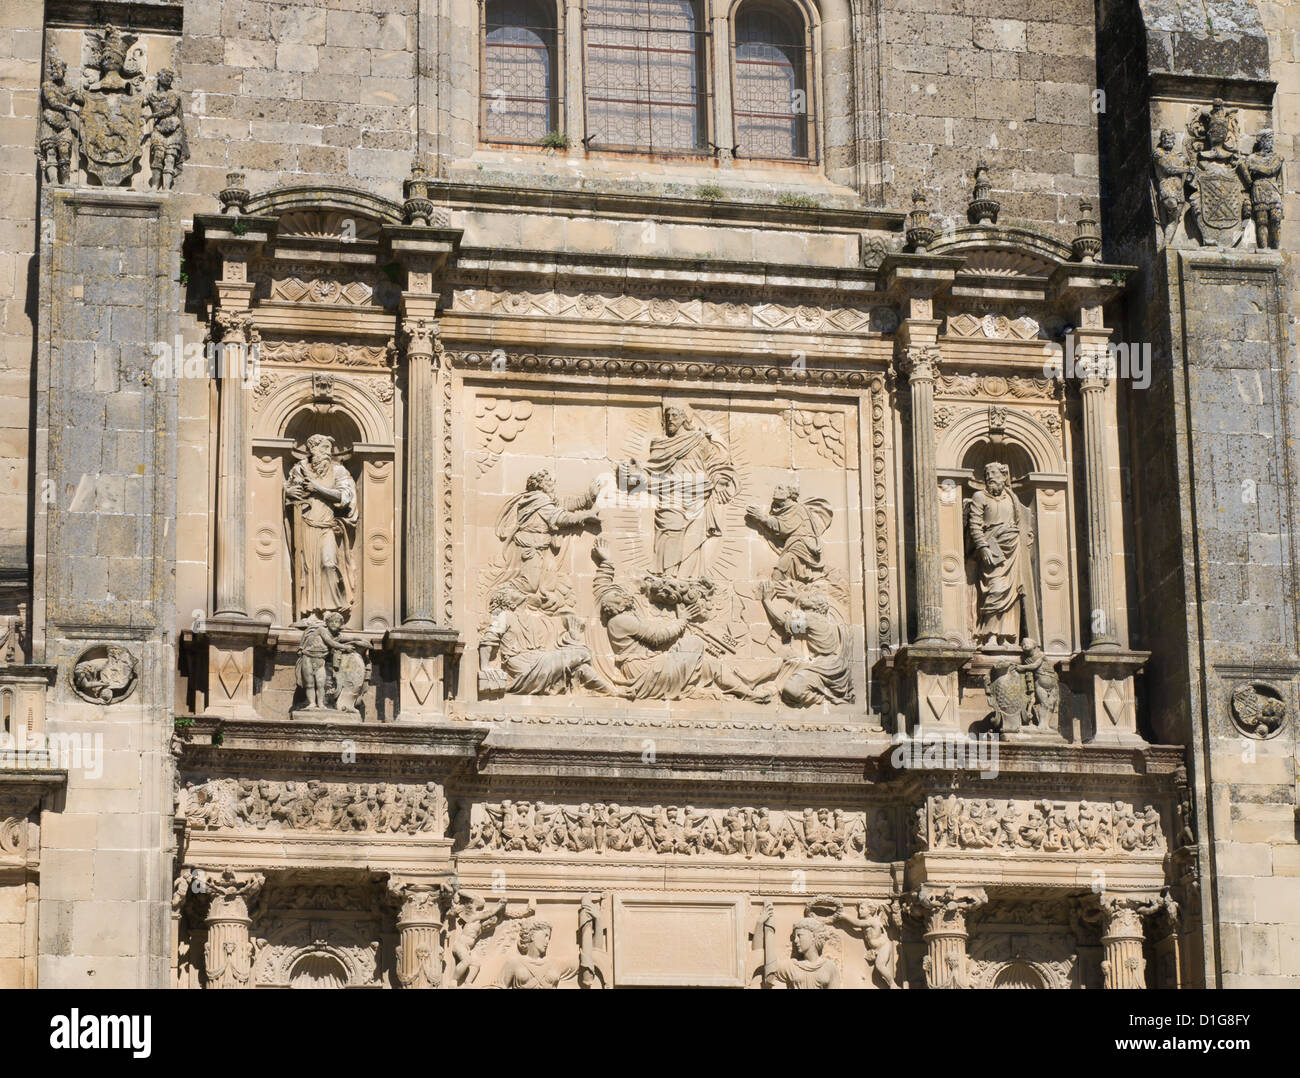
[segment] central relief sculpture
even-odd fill
[[[509,497],[497,517],[494,533],[502,548],[481,576],[488,619],[479,640],[479,694],[553,695],[581,692],[630,700],[732,699],[800,708],[850,703],[855,697],[851,671],[853,636],[845,613],[848,585],[823,564],[823,537],[836,513],[827,498],[801,498],[797,479],[776,484],[767,510],[754,503],[741,513],[738,497],[749,480],[730,441],[681,403],[665,403],[643,459],[622,458],[583,491],[562,494],[550,467],[529,474],[523,492]],[[778,559],[766,579],[748,580],[736,568],[755,539],[769,546]],[[588,542],[589,563],[570,548]]]

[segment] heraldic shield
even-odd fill
[[[1231,246],[1237,241],[1243,228],[1243,191],[1239,177],[1231,167],[1217,163],[1201,163],[1195,173],[1192,203],[1197,223],[1201,231],[1203,242]]]
[[[84,154],[87,160],[87,169],[103,186],[120,186],[135,172],[140,154],[140,134],[142,118],[142,102],[136,94],[108,93],[90,96],[85,105],[82,117]]]

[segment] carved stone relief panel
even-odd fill
[[[596,697],[611,701],[723,701],[798,709],[840,707],[862,699],[865,601],[875,605],[877,595],[862,581],[863,501],[873,496],[860,471],[861,397],[751,400],[740,396],[555,391],[465,383],[462,440],[465,483],[465,574],[459,583],[462,624],[473,626],[475,670],[471,696],[481,702],[508,697]],[[888,625],[888,599],[879,616]]]
[[[990,798],[961,798],[951,795],[930,797],[919,818],[919,848],[933,850],[986,850],[1007,853],[1024,852],[1094,856],[1121,856],[1163,852],[1167,846],[1159,811],[1151,805],[1137,807],[1125,801],[1101,802],[1044,799],[1036,801]]]
[[[441,837],[446,833],[448,821],[447,806],[441,787],[431,782],[422,785],[386,783],[334,783],[315,780],[291,781],[220,778],[186,786],[181,792],[180,807],[189,827],[193,830],[394,834],[420,834]]]

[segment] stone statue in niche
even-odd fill
[[[1185,156],[1175,151],[1176,136],[1172,130],[1162,129],[1159,134],[1157,146],[1152,155],[1156,181],[1156,193],[1159,221],[1166,245],[1172,242],[1187,208],[1185,188],[1193,172]]]
[[[87,173],[104,186],[119,186],[127,182],[136,170],[141,149],[144,75],[136,37],[123,34],[112,25],[107,25],[100,32],[91,34],[92,61],[90,67],[96,73],[85,92],[86,99],[82,115],[82,150],[87,162]]]
[[[51,42],[46,59],[46,78],[41,85],[41,108],[38,141],[38,156],[44,171],[45,182],[65,184],[69,182],[77,141],[81,110],[85,103],[85,95],[67,83],[67,64],[56,53]]]
[[[321,619],[334,610],[347,618],[355,598],[355,571],[352,551],[358,516],[356,486],[351,476],[341,463],[332,438],[322,433],[308,437],[302,459],[293,466],[284,485],[295,599],[295,615],[300,622],[310,618]]]
[[[572,614],[564,616],[562,632],[556,633],[557,620],[526,608],[527,596],[515,587],[503,584],[493,592],[489,600],[489,612],[492,619],[479,644],[479,691],[532,695],[542,695],[565,692],[576,682],[604,695],[617,695],[617,690],[592,666],[590,650],[582,640],[582,620]],[[492,665],[494,652],[500,665]]]
[[[155,189],[170,190],[183,162],[188,159],[189,153],[182,96],[175,86],[176,72],[169,68],[165,68],[156,75],[154,91],[146,95],[144,104],[147,114],[146,125],[150,156],[150,186]]]
[[[710,576],[706,547],[710,540],[722,535],[722,509],[738,491],[738,479],[728,446],[717,434],[697,424],[685,407],[674,404],[665,404],[662,411],[663,436],[651,439],[647,462],[627,461],[617,463],[616,478],[620,493],[631,495],[648,492],[654,506],[653,567],[660,575],[698,580]]]
[[[597,540],[591,553],[597,565],[592,587],[621,681],[620,691],[630,699],[678,699],[706,694],[712,690],[753,702],[769,702],[773,690],[765,685],[780,672],[780,660],[766,661],[755,675],[745,676],[721,656],[729,648],[726,639],[708,629],[704,601],[707,582],[682,582],[655,575],[646,580],[645,591],[651,603],[670,613],[661,616],[650,613],[637,597],[617,582],[613,563],[605,543]]]
[[[1239,174],[1248,191],[1256,232],[1256,246],[1261,249],[1275,249],[1279,247],[1281,222],[1283,218],[1282,176],[1283,158],[1274,151],[1274,137],[1271,129],[1262,129],[1257,133],[1252,153],[1242,157],[1238,164]]]
[[[757,505],[747,507],[745,518],[748,523],[761,531],[780,553],[771,577],[774,582],[786,581],[805,584],[823,576],[821,537],[833,519],[833,512],[826,499],[814,498],[801,502],[797,482],[779,484],[774,488],[769,512],[765,512]]]
[[[354,645],[341,640],[343,617],[336,611],[331,611],[324,620],[310,619],[305,626],[299,646],[295,673],[297,685],[303,689],[306,701],[304,710],[332,710],[358,716],[357,699],[366,678],[366,662]]]
[[[1033,537],[1026,510],[1012,491],[1009,467],[1005,463],[993,462],[985,466],[984,489],[976,491],[967,503],[967,530],[977,564],[978,578],[978,620],[975,634],[976,642],[985,647],[1014,646],[1022,633],[1022,609],[1031,618],[1036,611],[1036,593],[1033,581],[1031,546]]]
[[[556,988],[562,981],[577,978],[579,974],[578,965],[546,957],[552,934],[552,927],[549,922],[540,919],[529,921],[520,927],[516,953],[510,956],[503,965],[497,979],[497,987],[539,989]]]
[[[828,925],[814,917],[804,917],[796,921],[791,934],[791,953],[785,958],[777,950],[773,904],[765,901],[755,932],[761,945],[762,960],[761,975],[763,988],[780,987],[798,989],[834,989],[840,987],[841,977],[839,967],[831,957],[823,954],[832,932]]]
[[[850,671],[850,631],[824,592],[814,587],[802,587],[787,606],[779,606],[775,597],[778,586],[770,580],[761,583],[762,604],[774,626],[786,636],[802,640],[808,649],[808,658],[799,662],[782,684],[780,694],[782,702],[791,707],[809,707],[824,702],[832,705],[850,703],[854,700],[854,689]]]
[[[1034,726],[1051,729],[1055,727],[1059,713],[1060,691],[1059,678],[1051,662],[1033,639],[1026,637],[1022,642],[1022,659],[1017,669],[1027,678],[1027,689],[1031,695],[1029,703],[1028,720]]]
[[[489,582],[489,587],[507,583],[524,595],[532,606],[552,612],[571,612],[574,603],[571,587],[559,569],[557,563],[565,533],[575,529],[600,528],[600,515],[593,509],[599,492],[597,482],[582,494],[557,496],[555,477],[549,469],[543,469],[528,476],[525,492],[509,499],[497,520],[496,536],[505,546],[503,564]]]

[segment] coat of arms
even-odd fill
[[[118,186],[127,181],[135,171],[140,156],[144,76],[135,37],[125,35],[109,24],[102,31],[91,35],[91,58],[87,70],[86,102],[82,114],[83,152],[87,162],[87,171],[105,186]]]
[[[1216,100],[1208,110],[1202,109],[1188,125],[1187,153],[1192,169],[1190,180],[1191,192],[1189,202],[1203,244],[1215,244],[1226,247],[1234,246],[1239,240],[1249,212],[1249,203],[1239,175],[1239,163],[1237,110],[1226,108],[1222,100]]]

